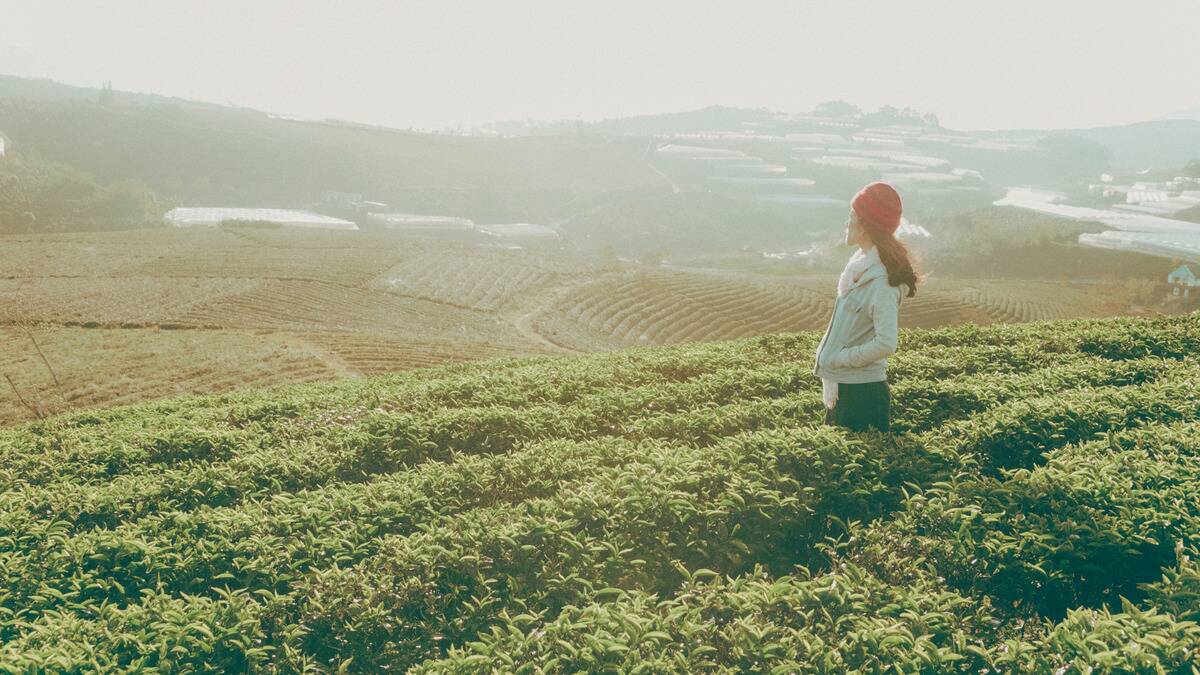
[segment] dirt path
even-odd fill
[[[646,164],[650,169],[652,171],[660,176],[668,182],[673,194],[679,194],[682,190],[679,184],[678,184],[667,174],[657,167],[651,162],[647,160]]]
[[[334,353],[315,344],[301,336],[293,334],[277,333],[278,340],[291,349],[307,352],[327,366],[337,379],[350,378],[362,378],[363,374]]]
[[[542,293],[533,307],[517,315],[514,320],[513,324],[518,333],[528,341],[557,353],[566,354],[579,354],[585,352],[560,345],[550,340],[538,332],[534,326],[534,321],[537,316],[549,308],[564,294],[569,291],[570,287],[564,288],[550,288]]]

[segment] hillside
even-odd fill
[[[0,422],[31,418],[35,406],[54,411],[145,400],[171,395],[228,391],[235,388],[359,376],[472,359],[550,353],[554,348],[520,333],[504,304],[518,294],[532,300],[566,269],[531,253],[407,238],[390,233],[250,231],[202,228],[47,236],[0,237],[9,262],[0,281],[0,371],[11,377],[17,391],[30,405],[22,405],[6,382],[0,402]]]
[[[342,123],[289,120],[258,111],[121,92],[104,101],[99,91],[0,76],[0,130],[11,140],[10,155],[36,165],[18,176],[66,167],[105,186],[146,189],[162,204],[301,207],[320,201],[327,191],[358,193],[398,211],[448,213],[485,222],[546,221],[574,213],[576,202],[631,188],[662,186],[662,179],[649,169],[637,151],[596,138],[558,137],[509,139],[453,137]],[[0,188],[10,167],[0,161]]]
[[[1114,168],[1176,167],[1200,156],[1200,121],[1172,120],[1086,130],[984,132],[943,129],[933,116],[885,107],[876,112],[833,115],[719,107],[582,124],[549,124],[548,131],[508,137],[462,136],[411,132],[333,120],[297,120],[253,110],[144,94],[73,87],[0,75],[0,133],[7,139],[0,165],[0,232],[36,233],[161,227],[163,213],[175,206],[315,208],[368,225],[367,210],[342,203],[361,198],[387,211],[470,218],[479,223],[526,222],[554,227],[575,248],[593,254],[609,248],[630,259],[665,249],[676,255],[728,254],[746,246],[767,250],[811,248],[837,233],[850,196],[867,181],[885,179],[901,187],[909,220],[922,223],[990,205],[1012,184],[1068,190]]]
[[[408,236],[393,232],[346,232],[236,228],[164,229],[121,232],[0,236],[5,262],[0,275],[0,374],[12,380],[0,382],[0,425],[47,413],[150,400],[167,396],[368,375],[474,359],[604,350],[626,346],[740,338],[771,332],[818,329],[827,320],[836,272],[814,273],[794,264],[792,275],[631,265],[553,250],[507,248]],[[1137,290],[1149,282],[1043,279],[935,278],[903,310],[903,325],[916,327],[1115,315],[1148,311]]]
[[[1150,168],[1163,169],[1181,166],[1200,159],[1200,120],[1190,119],[1178,119],[1141,122],[1128,125],[1077,130],[1069,133],[1102,144],[1113,152],[1113,166],[1142,169]]]
[[[476,672],[482,669],[630,670],[638,666],[659,672],[880,670],[992,672],[1183,672],[1200,667],[1200,501],[1200,388],[1200,314],[1162,319],[1124,319],[905,331],[891,366],[895,435],[855,434],[820,426],[820,386],[809,370],[817,334],[806,333],[574,357],[486,362],[353,381],[181,399],[60,417],[0,432],[4,595],[0,600],[0,668],[11,671],[155,669]]]

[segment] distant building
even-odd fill
[[[452,216],[402,213],[379,213],[373,212],[367,214],[367,219],[371,224],[390,229],[414,232],[433,232],[466,231],[474,230],[475,225],[472,220],[465,218]]]
[[[336,191],[326,191],[322,197],[322,202],[326,204],[341,206],[356,207],[363,203],[363,195],[360,193],[356,193]]]
[[[908,237],[923,237],[928,238],[932,235],[927,229],[920,225],[911,222],[906,218],[902,217],[901,222],[897,230],[897,236]]]
[[[1114,209],[1125,211],[1170,217],[1180,212],[1200,205],[1200,191],[1190,190],[1180,191],[1177,195],[1159,189],[1141,190],[1135,186],[1125,194],[1125,203],[1113,205]]]
[[[479,226],[480,232],[502,239],[513,240],[553,240],[559,238],[559,233],[555,230],[544,225],[525,223],[507,223],[503,224],[488,224]]]
[[[305,211],[281,209],[244,208],[181,207],[170,210],[164,217],[167,222],[179,227],[205,226],[216,227],[227,221],[253,221],[277,223],[282,226],[342,230],[357,230],[359,226],[350,221]]]
[[[1169,197],[1166,191],[1159,189],[1139,189],[1136,187],[1126,193],[1126,203],[1137,204],[1147,202],[1159,202],[1167,200]]]
[[[653,151],[657,159],[674,159],[704,161],[710,160],[758,160],[758,158],[751,158],[745,153],[741,151],[701,146],[676,144],[671,143],[662,146]]]
[[[1167,278],[1167,283],[1173,287],[1172,295],[1186,298],[1190,297],[1191,290],[1200,286],[1200,281],[1188,265],[1183,265],[1169,274]]]

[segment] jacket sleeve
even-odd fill
[[[898,317],[902,291],[900,287],[894,287],[884,283],[864,309],[870,313],[873,323],[875,336],[864,344],[842,348],[828,359],[828,366],[859,368],[889,356],[896,351],[898,343]]]

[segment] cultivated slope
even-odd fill
[[[561,251],[526,250],[417,238],[393,232],[329,232],[282,229],[202,228],[77,234],[0,236],[0,246],[9,256],[0,279],[0,377],[0,424],[14,424],[52,412],[142,402],[157,398],[377,374],[460,361],[706,340],[724,340],[823,327],[831,308],[833,276],[794,277],[611,265]],[[1135,310],[1128,287],[1116,284],[952,279],[930,281],[902,310],[902,326],[927,327],[961,323],[1107,316]]]
[[[1200,666],[1200,573],[1195,556],[1200,540],[1200,315],[1164,319],[1083,321],[906,332],[891,368],[896,435],[856,434],[820,427],[820,387],[811,373],[812,333],[571,357],[474,363],[364,380],[186,399],[78,414],[0,432],[1,669],[80,669],[346,670],[508,671],[523,663],[551,671],[647,668],[656,671],[793,671],[1003,669],[1046,672],[1065,666],[1177,671]]]

